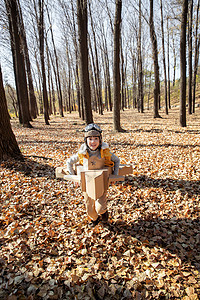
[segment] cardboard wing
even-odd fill
[[[67,175],[68,173],[67,169],[62,167],[57,167],[56,170],[56,178],[64,178],[64,175]]]
[[[88,166],[90,168],[97,167],[101,169],[92,169],[85,171],[82,165],[77,166],[77,175],[69,175],[66,168],[60,167],[56,168],[56,177],[65,179],[63,180],[68,180],[79,183],[81,186],[82,192],[87,192],[88,196],[96,200],[100,198],[103,194],[103,193],[107,191],[108,187],[111,182],[124,181],[124,176],[127,174],[131,174],[133,170],[131,165],[120,165],[119,170],[119,175],[111,175],[112,170],[113,169],[109,167],[102,169],[102,160],[97,158],[93,158]]]
[[[73,181],[74,182],[78,182],[80,185],[80,179],[81,181],[80,175],[70,175],[67,170],[66,168],[61,167],[57,167],[55,171],[57,172],[55,172],[56,174],[56,178],[61,178],[65,180]]]
[[[133,173],[133,169],[132,165],[120,164],[119,168],[119,172],[118,175],[125,175],[132,174]]]

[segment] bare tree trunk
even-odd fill
[[[92,109],[94,109],[96,113],[97,111],[97,109],[100,115],[100,110],[101,110],[100,106],[98,90],[97,73],[96,67],[95,64],[93,51],[91,43],[91,39],[89,38],[88,37],[89,41],[90,57],[90,61],[89,66],[90,66],[89,70],[91,86],[91,95]]]
[[[50,28],[51,35],[53,47],[55,59],[56,71],[57,80],[58,84],[58,88],[59,98],[58,96],[59,102],[59,108],[60,116],[63,117],[64,117],[63,110],[63,104],[62,93],[60,80],[60,76],[58,62],[58,58],[56,49],[54,39],[52,27],[52,25],[49,14],[48,10],[48,6],[46,4],[47,14],[50,26],[49,28]]]
[[[139,22],[138,39],[138,73],[139,71],[138,78],[138,92],[139,100],[138,98],[139,104],[139,110],[142,114],[144,112],[144,108],[143,99],[144,98],[143,91],[143,72],[142,59],[141,42],[141,25],[142,27],[141,18],[141,0],[139,0]]]
[[[12,49],[14,66],[15,66],[15,72],[16,86],[19,105],[19,111],[20,123],[25,127],[33,128],[30,122],[31,118],[29,110],[28,97],[27,83],[26,76],[25,65],[23,52],[21,51],[22,47],[22,43],[20,39],[20,33],[21,31],[19,19],[19,13],[17,5],[16,0],[5,0],[5,2],[9,23],[10,28],[9,28],[11,40],[14,43],[11,45]]]
[[[167,50],[168,66],[168,105],[169,109],[171,109],[170,92],[170,86],[171,88],[170,83],[170,57],[169,52],[170,54],[169,45],[169,34],[168,25],[168,21],[169,21],[167,17],[167,41],[168,39],[167,44]]]
[[[174,41],[174,37],[172,35],[172,41],[173,53],[174,59],[173,72],[174,70],[173,75],[173,88],[175,84],[176,72],[176,53]]]
[[[49,114],[48,99],[46,83],[45,65],[44,56],[44,0],[39,0],[39,21],[38,28],[39,36],[39,40],[40,48],[39,46],[41,63],[42,74],[42,78],[43,94],[44,114],[45,124],[48,125],[49,125]]]
[[[114,52],[113,73],[113,78],[114,98],[113,118],[114,124],[114,130],[118,132],[123,131],[120,124],[120,42],[121,28],[120,30],[121,24],[121,18],[122,4],[122,0],[116,0],[115,9],[114,30]]]
[[[1,65],[0,68],[0,160],[4,160],[8,158],[8,157],[21,158],[23,157],[19,148],[14,134],[11,127],[10,121],[10,117],[8,111],[5,94],[3,83],[1,68]]]
[[[133,98],[133,108],[136,108],[137,106],[137,99],[136,101],[137,95],[136,80],[137,76],[136,67],[136,60],[134,56],[133,55],[132,62],[132,67],[133,71],[132,80]]]
[[[161,23],[162,39],[162,44],[163,56],[163,60],[164,76],[164,89],[165,93],[164,91],[165,103],[165,111],[168,116],[168,111],[167,90],[167,82],[166,69],[165,52],[165,44],[164,33],[163,16],[163,11],[162,0],[160,0],[161,19]]]
[[[18,1],[18,3],[20,18],[21,36],[23,44],[24,55],[25,59],[27,75],[28,79],[29,93],[29,97],[30,111],[31,117],[35,119],[37,117],[37,113],[38,111],[36,99],[34,91],[33,80],[32,78],[31,65],[29,57],[28,47],[27,45],[26,34],[24,26],[21,8],[19,0]]]
[[[102,46],[105,68],[105,79],[107,91],[107,96],[108,100],[109,110],[112,111],[112,105],[111,88],[110,71],[110,66],[108,53],[107,40],[105,35],[105,31],[103,26],[101,26],[101,30],[102,40]]]
[[[89,5],[89,9],[91,22],[91,26],[92,30],[94,43],[95,57],[95,69],[97,85],[97,92],[99,107],[99,114],[103,115],[103,109],[102,92],[102,85],[100,73],[99,63],[97,47],[96,36],[93,21],[91,10],[90,3]]]
[[[189,71],[188,82],[188,113],[191,114],[192,114],[192,36],[193,18],[193,0],[190,0],[189,5],[189,10],[188,15],[189,13],[188,19],[189,17],[188,24],[188,67]]]
[[[182,8],[181,25],[180,47],[180,69],[181,73],[180,80],[180,124],[182,127],[186,127],[186,32],[187,22],[188,4],[188,0],[183,0]]]
[[[56,107],[55,102],[56,102],[55,98],[55,94],[53,81],[52,74],[51,77],[51,86],[52,96],[53,112],[55,116],[56,114]]]
[[[71,60],[69,54],[69,48],[67,44],[66,49],[67,60],[68,66],[68,107],[70,114],[72,110],[71,99],[71,68],[72,70],[71,65]]]
[[[200,39],[200,34],[198,34],[199,18],[199,10],[200,0],[198,0],[197,10],[196,23],[195,43],[195,49],[194,66],[193,83],[193,93],[192,106],[192,110],[194,114],[195,112],[195,102],[196,84],[196,80],[198,68],[199,55]]]
[[[47,65],[47,78],[49,94],[49,115],[51,115],[53,110],[52,107],[52,102],[51,87],[51,68],[49,55],[49,51],[48,47],[47,38],[45,39],[46,43],[46,49]]]
[[[150,34],[152,45],[153,50],[154,68],[155,85],[154,90],[154,118],[160,118],[160,116],[158,112],[159,104],[160,83],[159,74],[158,56],[157,45],[157,40],[154,28],[153,15],[153,0],[150,0],[150,18],[149,22],[150,28]]]
[[[120,107],[123,111],[125,107],[125,96],[124,92],[125,84],[124,67],[124,59],[122,45],[120,40],[120,47],[121,51],[120,49],[121,59],[121,83],[120,81],[121,89],[121,102]]]
[[[108,91],[108,100],[110,111],[112,111],[112,104],[111,89],[110,71],[109,64],[109,60],[107,46],[106,48],[105,56],[106,66],[106,79]]]
[[[85,120],[87,124],[92,123],[93,121],[92,111],[91,106],[91,94],[89,78],[88,59],[88,50],[87,35],[88,37],[87,22],[88,18],[87,17],[87,0],[77,0],[77,8],[78,30],[79,47],[80,51],[79,53],[80,57],[80,72],[81,84],[82,94],[84,106],[84,110]]]

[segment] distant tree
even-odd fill
[[[105,106],[108,111],[108,106],[109,106],[109,110],[112,111],[112,102],[111,91],[111,87],[110,68],[110,59],[108,53],[108,48],[107,44],[108,42],[106,38],[104,26],[101,26],[100,31],[101,29],[101,35],[102,43],[101,48],[102,46],[102,58],[104,69],[105,76],[104,74],[105,84],[104,88],[105,90]]]
[[[150,30],[150,34],[152,45],[153,56],[154,64],[154,77],[155,81],[154,92],[154,118],[160,118],[160,116],[158,112],[159,105],[160,87],[159,71],[158,56],[157,43],[157,39],[154,27],[153,14],[153,0],[150,0],[150,17],[149,22]]]
[[[188,4],[188,0],[183,0],[182,5],[181,25],[180,45],[180,124],[182,127],[186,127],[186,36],[187,22]]]
[[[169,30],[168,25],[169,19],[167,16],[167,56],[168,68],[167,72],[168,76],[168,105],[169,109],[171,109],[171,105],[170,92],[170,87],[171,89],[170,82],[170,49],[169,34]]]
[[[144,97],[143,92],[143,74],[142,57],[141,45],[142,31],[142,25],[141,18],[142,14],[141,9],[141,0],[139,0],[139,22],[138,39],[138,74],[138,98],[139,96],[138,103],[139,107],[138,108],[141,113],[145,112],[144,111],[144,107],[143,100]]]
[[[193,87],[192,104],[192,111],[194,114],[195,110],[195,103],[196,85],[196,80],[198,68],[199,55],[200,41],[200,34],[198,33],[199,23],[199,12],[200,0],[198,0],[197,9],[196,23],[195,36],[195,48],[194,65],[193,83]]]
[[[50,27],[51,36],[53,47],[54,54],[55,58],[56,74],[56,79],[58,87],[58,94],[59,106],[59,110],[61,117],[64,117],[63,110],[63,103],[61,85],[60,74],[58,62],[58,57],[55,44],[53,32],[52,25],[49,13],[48,6],[49,5],[46,5],[46,9],[49,23],[50,24],[49,29]]]
[[[41,64],[42,76],[42,84],[43,96],[44,114],[45,124],[48,125],[49,125],[49,111],[48,98],[46,80],[45,68],[44,49],[44,0],[40,0],[38,1],[39,9],[38,30],[39,36],[39,47]]]
[[[93,63],[94,73],[95,82],[96,88],[97,99],[98,107],[99,114],[103,114],[103,110],[102,91],[102,86],[100,70],[99,63],[99,57],[98,53],[96,37],[96,33],[94,25],[94,23],[92,15],[90,1],[89,3],[89,9],[91,26],[93,39],[94,49],[94,56],[95,58]]]
[[[192,53],[193,47],[192,43],[193,19],[193,0],[190,0],[189,3],[188,20],[188,69],[189,73],[188,80],[188,113],[191,114],[192,114]]]
[[[162,0],[160,0],[161,19],[161,23],[162,39],[162,44],[163,60],[164,77],[164,89],[165,105],[165,110],[166,114],[168,114],[167,91],[167,81],[166,68],[165,51],[165,46],[164,29],[163,13],[163,9]]]
[[[19,148],[14,134],[11,127],[10,118],[8,111],[3,83],[1,68],[1,65],[0,68],[0,160],[4,160],[8,158],[8,157],[21,158],[23,157]]]
[[[89,77],[88,58],[88,44],[87,40],[88,34],[87,22],[88,24],[87,5],[87,0],[77,0],[77,10],[78,32],[79,47],[80,63],[80,70],[81,88],[83,100],[84,108],[84,113],[86,124],[92,123],[93,121],[92,111],[91,106],[91,94]]]

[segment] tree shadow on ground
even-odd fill
[[[175,191],[179,190],[179,192],[183,195],[188,194],[188,196],[196,195],[200,195],[200,180],[187,180],[179,179],[181,180],[169,178],[155,178],[144,175],[139,176],[135,177],[131,175],[127,177],[126,176],[125,184],[127,185],[131,185],[137,188],[139,184],[140,189],[141,188],[149,187],[147,188],[161,188],[165,191],[169,192],[170,191]]]
[[[133,133],[137,132],[154,133],[162,133],[167,131],[170,132],[180,134],[200,134],[200,130],[192,130],[188,129],[184,131],[174,130],[169,129],[167,130],[154,128],[150,129],[146,129],[138,128],[140,129],[129,130],[126,132],[133,132]]]
[[[2,167],[6,168],[12,171],[19,172],[24,174],[24,176],[37,177],[42,177],[55,178],[55,168],[49,165],[49,164],[38,162],[34,160],[25,157],[21,160],[11,159],[4,161],[1,162]],[[48,161],[48,160],[52,160],[52,158],[48,158],[41,156],[39,156],[36,155],[31,157],[35,157],[38,159],[42,159]]]
[[[163,248],[172,253],[177,255],[181,259],[183,263],[188,263],[192,265],[200,271],[200,255],[199,257],[200,249],[200,218],[193,219],[187,218],[178,219],[178,218],[165,219],[153,217],[150,215],[145,219],[140,219],[135,222],[126,223],[126,221],[120,220],[112,224],[108,225],[109,228],[119,234],[120,233],[126,236],[131,236],[135,238],[139,241],[144,243],[147,247],[151,248],[158,247]]]
[[[137,144],[135,141],[131,142],[126,142],[122,141],[124,142],[120,144],[120,142],[111,142],[111,145],[114,145],[119,147],[120,145],[125,146],[134,146],[134,148],[143,148],[154,147],[167,148],[171,147],[178,148],[199,148],[200,146],[199,144],[194,145],[190,144],[183,145],[181,144],[173,144],[169,143],[161,144],[152,143],[148,144]]]

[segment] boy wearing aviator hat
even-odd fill
[[[82,165],[87,169],[88,165],[88,159],[93,156],[95,156],[103,161],[105,167],[113,167],[113,174],[118,176],[118,172],[120,163],[120,159],[114,154],[110,152],[108,144],[102,141],[102,130],[97,124],[91,123],[85,127],[85,136],[84,141],[86,142],[82,144],[77,153],[69,158],[66,163],[69,174],[74,175],[73,165],[78,162]],[[108,218],[107,204],[106,191],[99,199],[95,200],[91,198],[84,191],[84,196],[86,204],[87,213],[91,220],[90,226],[94,226],[98,224],[102,220],[103,222],[107,222]]]

